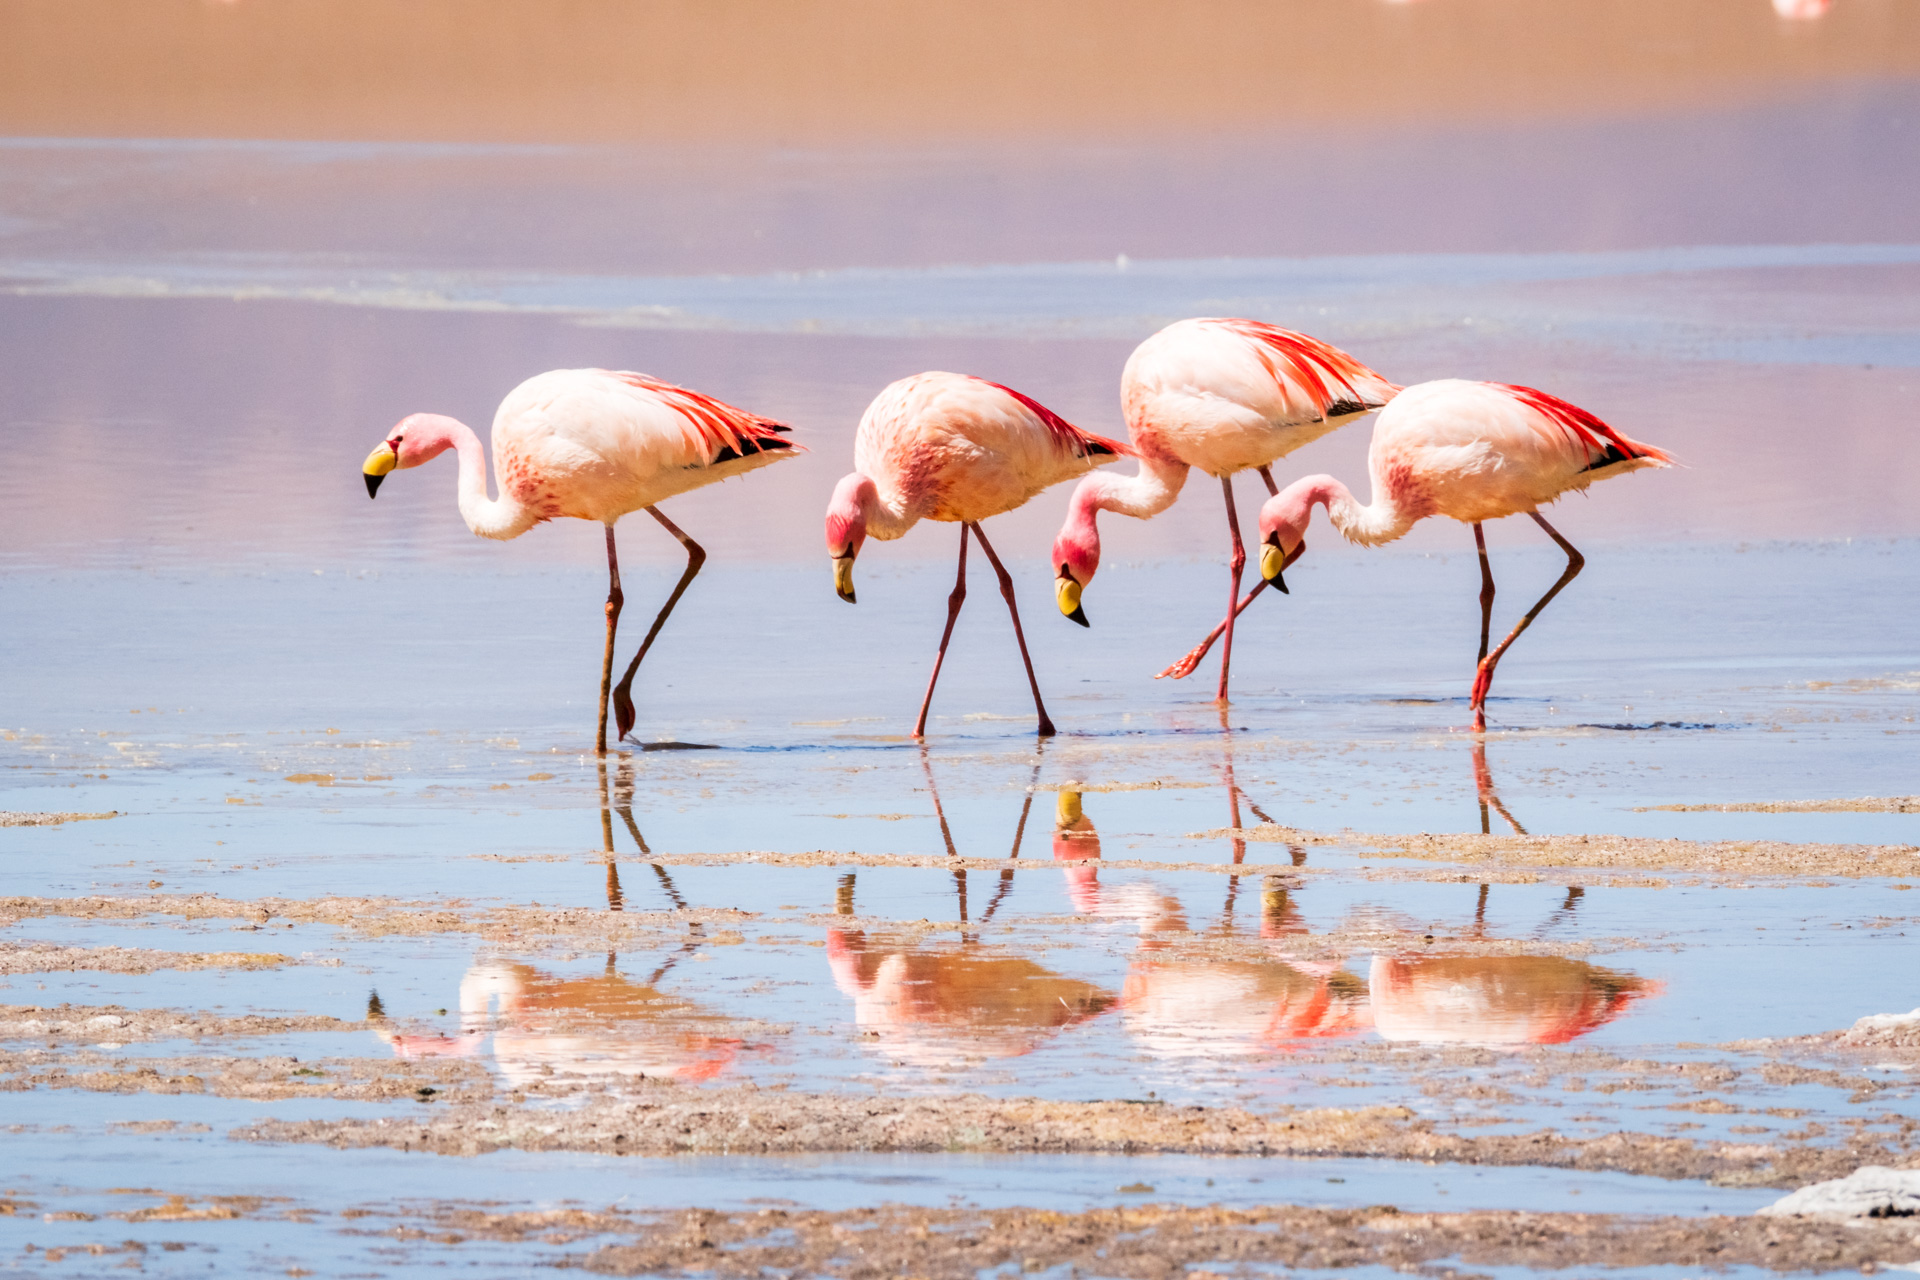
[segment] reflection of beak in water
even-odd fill
[[[1081,792],[1064,790],[1057,793],[1055,824],[1052,851],[1056,860],[1097,859],[1101,857],[1100,838],[1092,820],[1083,812]]]
[[[442,1033],[406,1033],[398,1030],[386,1016],[378,992],[370,996],[367,1017],[369,1029],[393,1049],[395,1057],[404,1060],[420,1060],[432,1058],[473,1056],[480,1047],[480,1037],[473,1035],[452,1036]]]
[[[1133,964],[1124,985],[1121,1003],[1127,1029],[1144,1051],[1157,1057],[1184,1058],[1243,1055],[1281,1049],[1294,1039],[1345,1036],[1363,1029],[1368,1023],[1367,991],[1358,976],[1336,966],[1275,961],[1207,961],[1149,952]]]
[[[1503,956],[1499,957],[1374,957],[1370,985],[1375,1024],[1383,1040],[1428,1044],[1467,1044],[1491,1047],[1565,1043],[1589,1033],[1620,1016],[1634,1000],[1659,993],[1659,985],[1637,976],[1562,957]]]
[[[691,1081],[708,1080],[729,1066],[741,1044],[738,1040],[708,1033],[719,1021],[691,1002],[660,992],[650,983],[629,979],[610,966],[601,976],[561,978],[520,963],[494,962],[475,965],[461,982],[460,1005],[464,1029],[476,1040],[489,1024],[489,1008],[497,1003],[492,1052],[501,1076],[517,1088],[551,1077],[594,1080],[649,1077]]]
[[[1292,890],[1281,876],[1269,876],[1263,880],[1260,937],[1269,939],[1292,935],[1301,935],[1310,932]]]
[[[952,1067],[979,1060],[1015,1057],[1029,1053],[1062,1030],[1096,1016],[1113,1005],[1113,996],[1091,984],[1055,974],[1027,959],[978,946],[946,946],[871,938],[860,930],[829,929],[827,937],[828,959],[838,988],[855,1002],[855,1020],[863,1032],[878,1036],[881,1050],[894,1059],[918,1067]]]
[[[1063,867],[1068,895],[1075,911],[1081,914],[1099,914],[1101,903],[1095,861],[1101,857],[1100,838],[1091,819],[1083,813],[1080,792],[1062,790],[1057,794],[1055,825],[1052,843],[1053,858],[1068,864]]]

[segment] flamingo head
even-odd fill
[[[370,498],[375,497],[386,475],[393,471],[422,465],[454,445],[453,420],[430,414],[414,414],[404,419],[388,432],[386,438],[368,456],[363,465],[363,475]]]
[[[840,598],[850,603],[856,603],[852,574],[853,565],[867,534],[866,506],[877,499],[877,492],[871,479],[855,471],[843,478],[836,487],[825,517],[826,544],[832,561],[835,589]]]
[[[1092,580],[1100,561],[1100,542],[1090,507],[1083,509],[1076,493],[1076,501],[1054,544],[1051,559],[1056,568],[1056,600],[1062,615],[1084,627],[1091,626],[1081,604],[1082,593]]]
[[[1283,567],[1304,550],[1304,535],[1310,518],[1311,500],[1306,490],[1297,483],[1270,499],[1261,507],[1259,527],[1261,537],[1260,568],[1263,579],[1283,593],[1289,592],[1282,573]]]

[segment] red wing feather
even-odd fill
[[[638,389],[649,392],[682,415],[697,432],[710,460],[729,451],[736,456],[761,450],[762,442],[778,440],[778,448],[799,450],[792,443],[779,437],[789,429],[788,424],[754,414],[702,393],[669,384],[644,374],[627,371],[604,371],[610,376]]]
[[[1284,360],[1296,381],[1304,387],[1323,416],[1337,404],[1350,403],[1378,409],[1401,389],[1341,350],[1304,334],[1249,319],[1225,319],[1220,322],[1259,345],[1255,349],[1277,381],[1285,383],[1279,370],[1267,359],[1266,350],[1277,354]],[[1363,389],[1369,384],[1388,389],[1384,396]]]
[[[1009,395],[1035,414],[1045,425],[1058,442],[1077,458],[1103,452],[1119,457],[1134,457],[1134,450],[1128,444],[1093,434],[1073,425],[1039,402],[1020,392],[1000,384],[981,379],[985,383]]]
[[[1519,385],[1493,383],[1492,385],[1534,410],[1558,426],[1586,448],[1590,455],[1597,454],[1609,462],[1646,457],[1661,462],[1672,462],[1671,456],[1659,448],[1627,438],[1588,411],[1543,391]]]

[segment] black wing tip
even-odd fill
[[[1369,412],[1381,406],[1354,399],[1341,399],[1330,403],[1325,411],[1325,418],[1355,415]]]
[[[789,450],[793,448],[792,442],[779,439],[762,439],[757,441],[747,441],[745,453],[733,446],[723,447],[706,465],[710,466],[741,459],[750,454],[757,454],[772,451]],[[782,426],[781,430],[790,430]]]
[[[1610,443],[1602,455],[1588,464],[1582,471],[1597,471],[1617,464],[1634,460],[1648,455],[1635,454]]]

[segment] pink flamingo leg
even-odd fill
[[[947,619],[927,688],[912,733],[914,738],[924,738],[926,722],[933,694],[956,620],[966,595],[966,557],[970,524],[963,523],[960,544],[956,584],[949,598]]]
[[[706,556],[705,550],[655,507],[650,506],[644,509],[686,548],[688,555],[687,568],[653,622],[640,647],[613,694],[618,739],[624,739],[636,720],[630,690],[637,670],[674,607],[704,563]]]
[[[1180,679],[1190,674],[1227,629],[1228,620],[1224,619],[1205,638],[1182,658],[1156,675],[1155,679],[1168,678]],[[1269,585],[1263,578],[1233,608],[1230,616],[1235,619]],[[1278,487],[1271,473],[1270,465],[1256,468],[1271,497],[1278,493]],[[1304,542],[1283,562],[1283,568],[1290,567],[1304,550]],[[1235,530],[1237,538],[1237,520]]]
[[[1482,583],[1480,601],[1482,612],[1482,624],[1477,662],[1484,662],[1488,654],[1490,634],[1491,612],[1495,597],[1495,584],[1491,573],[1482,524],[1474,521],[1473,530],[1481,569]]]
[[[1225,619],[1216,625],[1203,640],[1178,661],[1156,675],[1155,679],[1166,678],[1180,679],[1192,673],[1228,627]],[[1237,604],[1234,611],[1235,616],[1244,611],[1268,584],[1263,580],[1251,589]],[[1283,561],[1283,570],[1293,565],[1305,551],[1304,539]]]
[[[1036,708],[1038,719],[1038,736],[1043,737],[1055,736],[1056,730],[1045,708],[1030,659],[1016,605],[1012,580],[986,538],[980,525],[976,521],[971,527],[998,578],[1002,595],[1009,610],[1018,645]]]
[[[1235,620],[1238,612],[1239,586],[1246,558],[1238,523],[1230,476],[1223,476],[1221,480],[1231,538],[1229,610],[1225,620],[1222,664],[1216,702],[1224,707],[1229,701],[1228,692]]]
[[[1484,704],[1497,663],[1511,645],[1552,600],[1584,567],[1584,556],[1536,512],[1529,512],[1531,518],[1544,529],[1568,556],[1568,565],[1559,579],[1521,619],[1500,645],[1479,662],[1471,698],[1476,730],[1485,730]]]
[[[617,625],[624,601],[617,561],[614,526],[609,523],[606,527],[606,547],[609,567],[610,587],[605,606],[606,632],[602,671],[599,689],[599,705],[596,734],[596,754],[602,756],[606,754],[606,733],[607,707]]]

